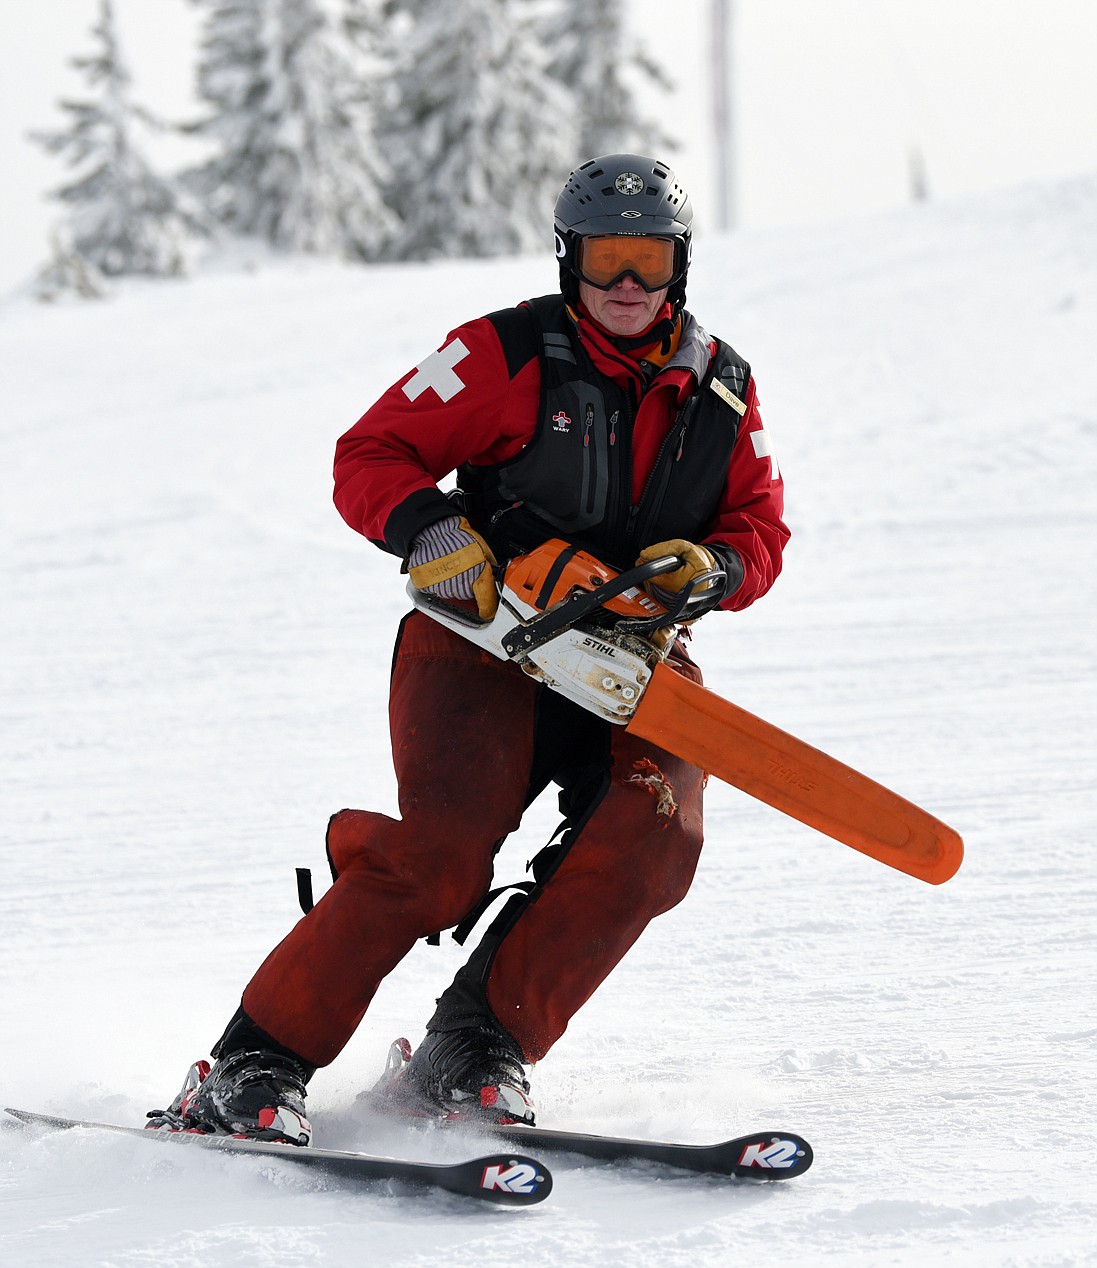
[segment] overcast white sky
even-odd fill
[[[908,150],[917,145],[924,152],[931,196],[956,197],[1036,179],[1097,171],[1097,0],[733,0],[738,223],[745,228],[811,223],[895,207],[908,199]],[[0,152],[3,174],[0,292],[29,276],[46,254],[46,228],[54,212],[42,195],[64,175],[57,161],[25,141],[27,129],[57,125],[56,98],[81,92],[82,82],[66,59],[88,51],[98,0],[8,0],[0,6]],[[716,222],[708,42],[709,0],[628,0],[638,28],[680,86],[674,96],[651,104],[674,114],[687,145],[671,159],[692,195],[701,226]],[[192,76],[196,8],[185,0],[115,0],[120,30],[142,103],[177,119],[193,109]]]

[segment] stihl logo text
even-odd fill
[[[484,1170],[480,1188],[519,1194],[534,1194],[543,1179],[534,1166],[523,1163],[513,1163],[505,1167],[498,1164],[487,1166]]]
[[[756,1167],[764,1169],[781,1169],[793,1167],[799,1154],[796,1142],[783,1139],[777,1139],[769,1142],[761,1141],[751,1143],[744,1150],[739,1161],[739,1166]]]
[[[583,645],[591,648],[606,656],[613,657],[616,653],[616,649],[589,636],[582,639]]]
[[[811,793],[816,789],[816,782],[807,777],[800,772],[771,759],[768,763],[772,775],[786,783]]]

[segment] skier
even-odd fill
[[[597,717],[414,610],[400,626],[393,663],[389,710],[401,819],[352,808],[333,815],[326,838],[334,885],[261,964],[207,1063],[198,1063],[172,1107],[150,1114],[150,1124],[308,1143],[305,1088],[315,1069],[330,1064],[356,1030],[379,984],[421,938],[451,927],[476,908],[490,887],[494,854],[535,797],[555,782],[567,829],[535,859],[533,887],[512,896],[438,1004],[397,1084],[402,1099],[419,1109],[533,1123],[527,1067],[540,1060],[650,922],[686,896],[702,842],[702,771]],[[656,599],[672,600],[704,573],[717,572],[690,610],[742,610],[771,588],[784,548],[783,485],[762,420],[751,368],[728,345],[709,336],[684,306],[692,236],[691,201],[667,165],[637,154],[617,154],[588,161],[571,173],[554,209],[561,291],[467,322],[380,398],[336,444],[334,499],[347,524],[404,561],[415,587],[491,617],[498,603],[492,565],[562,537],[618,568],[669,554],[679,556],[679,568],[648,583]],[[696,682],[701,675],[676,637],[667,663]],[[457,490],[443,495],[437,483],[456,470]]]

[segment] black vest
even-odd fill
[[[751,368],[722,341],[697,390],[685,401],[665,438],[638,505],[632,503],[632,432],[635,407],[627,391],[598,371],[581,344],[561,296],[546,296],[488,316],[499,336],[511,378],[535,355],[540,360],[541,392],[538,427],[530,443],[514,459],[488,467],[463,466],[457,473],[465,510],[473,524],[487,537],[499,559],[515,556],[553,537],[564,537],[617,567],[630,567],[642,547],[676,537],[699,542],[707,535],[726,484],[727,470],[744,411]]]

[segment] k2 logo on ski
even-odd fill
[[[784,1139],[753,1141],[745,1147],[739,1161],[739,1166],[756,1166],[763,1169],[781,1169],[794,1166],[800,1151],[795,1141]]]
[[[511,1163],[507,1168],[495,1163],[485,1167],[481,1181],[480,1188],[520,1194],[534,1194],[545,1177],[539,1175],[535,1167],[526,1163]]]

